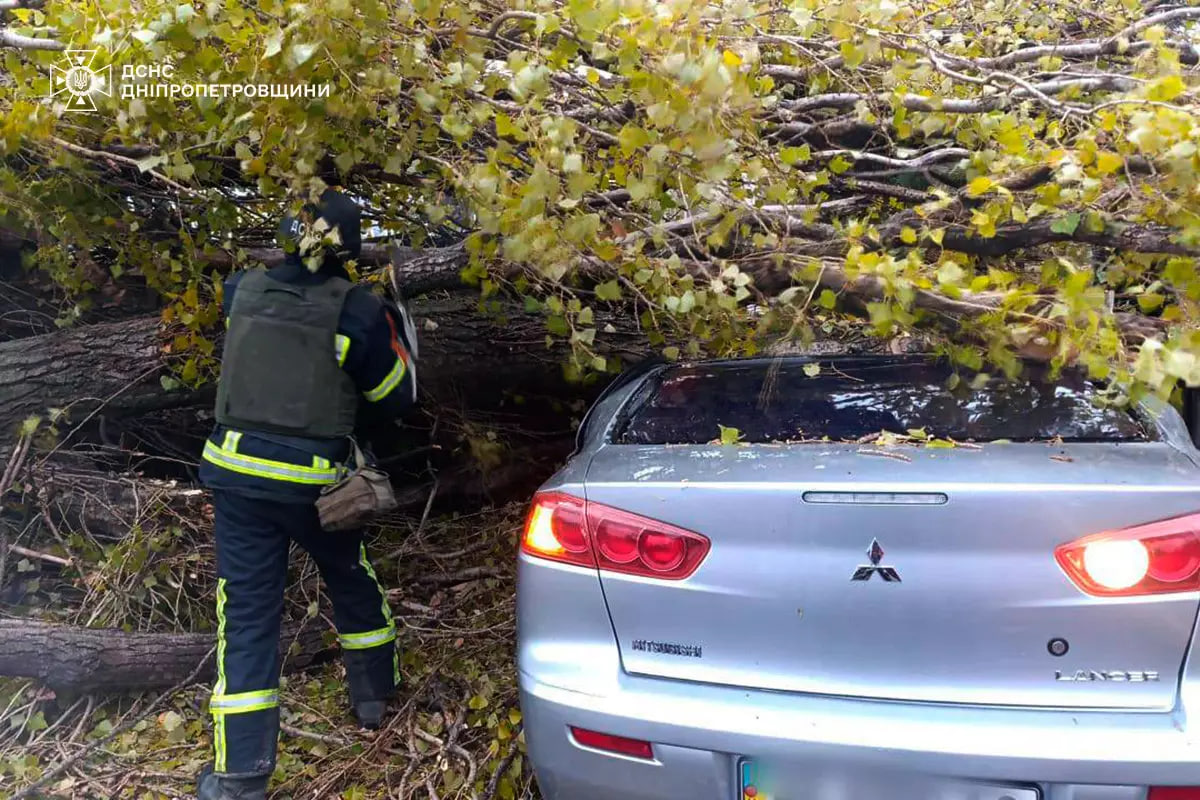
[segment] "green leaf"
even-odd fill
[[[1140,310],[1144,313],[1151,313],[1159,310],[1164,304],[1166,299],[1163,295],[1155,294],[1145,294],[1138,296],[1137,300]]]
[[[780,158],[783,163],[788,166],[806,162],[811,159],[811,148],[808,144],[798,147],[785,147],[780,152]]]
[[[137,168],[143,173],[156,168],[168,161],[168,156],[160,154],[139,159],[136,163]]]
[[[837,295],[831,289],[824,289],[820,294],[817,303],[823,308],[831,310],[835,308],[837,303]]]
[[[39,711],[30,717],[25,727],[28,732],[35,733],[46,729],[49,726],[45,719],[44,712]]]
[[[1082,218],[1080,213],[1076,212],[1072,212],[1054,221],[1051,226],[1051,232],[1070,236],[1074,234]]]
[[[621,290],[619,284],[616,280],[612,280],[599,284],[595,288],[595,293],[598,299],[608,301],[616,301],[621,299]]]
[[[842,174],[849,170],[852,166],[852,162],[840,155],[839,155],[830,161],[829,168],[834,174]]]
[[[722,445],[733,445],[738,443],[742,439],[742,435],[739,429],[734,427],[728,427],[718,424],[719,430],[719,440]]]

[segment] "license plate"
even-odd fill
[[[859,769],[846,770],[840,773],[826,769],[803,770],[805,777],[798,781],[792,777],[785,779],[776,771],[767,769],[751,758],[738,761],[738,793],[735,800],[857,800],[876,800],[880,797],[889,797],[897,800],[1041,800],[1040,790],[1032,787],[994,785],[963,781],[931,780],[895,775],[867,775],[867,771]]]

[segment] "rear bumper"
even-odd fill
[[[521,671],[520,688],[529,753],[546,800],[734,800],[736,761],[742,755],[801,771],[843,770],[845,774],[888,774],[893,771],[942,778],[1039,785],[1043,800],[1143,800],[1147,785],[1200,785],[1200,744],[1187,730],[1183,714],[1048,711],[955,707],[780,694],[621,675],[594,694],[559,687]],[[584,749],[570,740],[568,725],[654,742],[655,763],[630,760]],[[824,800],[810,792],[805,800]],[[888,800],[908,800],[896,793]]]

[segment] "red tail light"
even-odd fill
[[[1151,787],[1146,800],[1200,800],[1200,787]]]
[[[1056,551],[1056,559],[1071,580],[1086,593],[1097,596],[1133,596],[1196,591],[1200,589],[1200,513],[1117,531],[1094,535],[1060,546]]]
[[[591,748],[647,760],[653,759],[653,750],[650,742],[601,733],[575,727],[570,727],[571,732],[574,739],[580,745]]]
[[[667,580],[682,580],[693,574],[710,550],[710,541],[702,535],[618,509],[555,492],[539,494],[534,500],[522,540],[522,549],[527,554],[565,563],[595,567],[608,571]]]

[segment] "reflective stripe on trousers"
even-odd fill
[[[216,658],[218,678],[213,690],[213,696],[218,696],[224,693],[226,684],[225,665],[225,655],[227,645],[225,607],[227,600],[225,578],[219,578],[217,584],[217,606],[216,610],[218,621]],[[226,767],[227,751],[224,719],[224,715],[214,715],[214,771],[224,772]]]
[[[216,716],[220,715],[245,713],[267,709],[278,705],[278,690],[260,690],[228,695],[214,693],[210,700],[210,713]]]
[[[378,635],[387,630],[391,635],[381,640],[379,644],[394,642],[396,637],[395,624],[390,609],[386,592],[381,585],[367,556],[364,543],[360,542],[359,547],[359,562],[376,585],[382,598],[381,609],[384,618],[387,622],[387,627],[370,633]],[[401,681],[399,666],[399,655],[394,645],[392,649],[393,676],[394,684],[399,687]],[[365,637],[370,634],[358,634]]]

